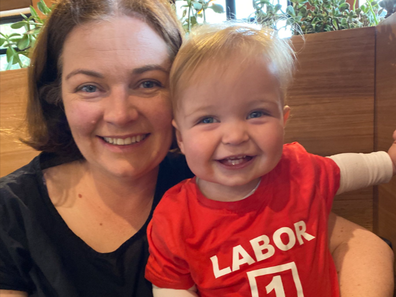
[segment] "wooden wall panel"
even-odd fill
[[[325,156],[343,152],[373,152],[374,124],[374,96],[375,28],[358,29],[305,35],[305,41],[298,36],[292,37],[292,42],[298,53],[298,68],[293,85],[289,91],[286,102],[291,108],[291,115],[286,130],[286,142],[297,141],[304,145],[309,152]],[[373,226],[373,187],[337,196],[333,208],[334,212],[371,230]]]
[[[378,150],[387,150],[392,142],[392,133],[396,128],[396,14],[393,14],[377,27],[376,66],[376,144]],[[394,249],[396,246],[396,177],[394,177],[390,183],[379,186],[378,197],[375,204],[378,210],[378,218],[375,226],[375,230],[380,235],[392,241]]]
[[[21,69],[19,70],[12,70],[0,72],[0,176],[3,176],[28,163],[38,153],[31,148],[21,143],[18,139],[21,136],[16,128],[20,127],[25,112],[27,89],[27,69]]]
[[[0,11],[10,10],[24,8],[28,7],[32,4],[32,0],[0,0]]]

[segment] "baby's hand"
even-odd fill
[[[388,153],[392,160],[393,164],[393,174],[396,175],[396,129],[393,133],[393,139],[394,141],[390,148],[389,147]]]

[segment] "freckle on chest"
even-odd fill
[[[81,198],[82,198],[82,194],[78,194],[78,197]]]

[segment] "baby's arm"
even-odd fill
[[[160,288],[155,286],[153,286],[153,296],[156,297],[196,297],[198,296],[196,292],[196,287],[194,286],[191,288],[187,290],[171,289],[164,288]]]
[[[337,194],[366,187],[383,183],[389,182],[392,176],[396,174],[396,129],[393,134],[394,141],[387,153],[385,152],[377,152],[369,154],[365,154],[347,153],[335,155],[328,157],[335,161],[340,169],[341,178],[340,179],[340,186],[337,192]]]

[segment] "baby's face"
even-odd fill
[[[175,113],[175,119],[174,123],[177,129],[178,142],[181,150],[185,155],[189,166],[195,175],[204,181],[229,187],[241,187],[254,188],[259,178],[272,170],[278,163],[282,154],[284,127],[288,114],[288,107],[284,108],[282,101],[282,95],[277,78],[263,59],[257,59],[241,67],[241,63],[233,63],[221,71],[210,69],[214,67],[208,62],[199,67],[197,78],[188,86],[183,88],[178,97],[178,107]]]

